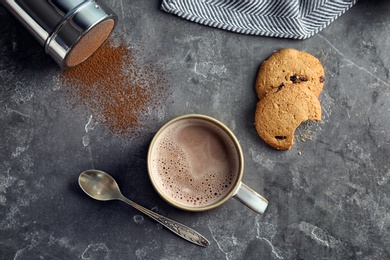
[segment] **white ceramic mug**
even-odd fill
[[[267,207],[268,201],[241,181],[244,170],[244,161],[241,147],[236,137],[226,126],[217,120],[208,116],[197,114],[189,114],[174,119],[165,124],[156,134],[151,142],[148,153],[148,170],[151,181],[158,194],[166,201],[177,208],[190,211],[203,211],[218,207],[232,197],[256,212],[262,214]]]

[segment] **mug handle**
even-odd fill
[[[256,212],[256,213],[263,214],[266,209],[268,205],[268,201],[262,196],[245,184],[241,182],[240,185],[233,196],[234,198],[242,203],[249,208]]]

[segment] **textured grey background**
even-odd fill
[[[145,48],[143,63],[162,63],[173,93],[163,110],[150,116],[155,120],[148,121],[141,137],[127,140],[112,136],[81,107],[69,108],[67,94],[57,79],[61,72],[30,35],[13,17],[0,7],[0,259],[262,259],[390,259],[390,101],[390,1],[361,1],[316,36],[302,41],[241,35],[195,24],[160,11],[159,2],[137,0],[129,1],[106,1],[121,18],[116,33],[125,37],[128,43]],[[243,180],[270,200],[270,204],[264,216],[257,215],[233,199],[217,209],[201,213],[190,213],[174,209],[157,196],[147,177],[146,152],[153,134],[162,124],[176,116],[187,113],[200,113],[212,116],[227,124],[237,136],[244,150],[246,169]],[[309,132],[313,140],[297,141],[292,150],[284,152],[275,151],[260,140],[253,126],[256,98],[253,86],[260,63],[274,51],[285,46],[306,51],[318,57],[325,68],[327,81],[320,98],[323,108],[323,122],[302,126],[296,134]],[[121,202],[98,202],[87,197],[77,186],[79,172],[91,168],[105,170],[117,179],[125,195],[137,202],[194,228],[210,239],[211,245],[207,248],[201,248],[186,242]]]

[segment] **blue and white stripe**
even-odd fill
[[[304,39],[309,38],[324,28],[355,4],[358,0],[162,0],[161,9],[167,12],[172,13],[186,19],[205,25],[240,33],[283,38]]]

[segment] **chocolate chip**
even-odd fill
[[[284,140],[288,137],[286,136],[275,136],[276,139],[280,140]]]
[[[305,82],[309,80],[305,77],[301,76],[300,78],[300,82],[301,81]]]
[[[326,82],[325,81],[325,77],[324,76],[320,76],[320,83]]]
[[[297,75],[292,75],[294,76],[290,76],[290,80],[294,83],[295,83],[299,80],[298,79]]]
[[[279,91],[285,86],[284,83],[281,83],[278,88],[277,91],[278,92]]]

